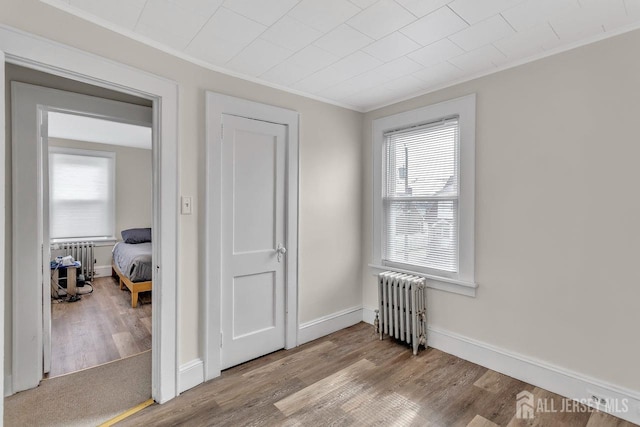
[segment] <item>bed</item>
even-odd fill
[[[139,292],[152,291],[152,249],[151,242],[136,243],[134,244],[122,242],[118,242],[114,247],[113,252],[113,261],[112,265],[113,271],[119,278],[120,289],[123,290],[125,285],[131,293],[131,304],[133,308],[137,307]]]

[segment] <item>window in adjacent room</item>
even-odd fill
[[[49,147],[49,172],[50,236],[53,241],[76,240],[106,240],[115,239],[115,153],[109,152]]]
[[[447,283],[475,288],[473,275],[474,263],[474,229],[475,95],[454,100],[380,119],[374,121],[374,137],[376,161],[375,175],[374,250],[374,266],[418,273]]]

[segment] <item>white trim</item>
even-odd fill
[[[14,394],[12,388],[12,375],[10,374],[5,376],[4,381],[4,392],[3,396],[6,397],[10,396]]]
[[[2,366],[2,376],[4,376],[5,364],[4,350],[5,334],[5,315],[4,311],[5,303],[5,263],[5,229],[6,225],[5,202],[5,191],[6,171],[5,164],[6,151],[5,102],[0,105],[0,144],[0,224],[4,224],[0,229],[0,275],[3,283],[0,287],[0,341],[2,348],[0,352],[0,366]],[[0,99],[5,99],[5,54],[0,46]],[[8,392],[12,392],[11,385],[11,375],[0,381],[0,396],[6,396]],[[2,425],[4,406],[4,399],[0,399],[0,425]]]
[[[299,344],[303,344],[314,340],[351,326],[361,322],[363,318],[363,308],[360,306],[356,306],[334,313],[300,324],[298,336]]]
[[[585,39],[563,45],[556,48],[515,61],[490,70],[472,74],[453,81],[434,86],[423,91],[417,90],[410,95],[399,98],[369,107],[359,107],[333,100],[324,98],[291,88],[272,83],[258,78],[249,76],[220,67],[199,59],[130,30],[117,25],[73,6],[63,0],[40,0],[40,1],[100,26],[174,56],[207,69],[255,83],[297,95],[360,112],[365,113],[421,96],[489,75],[516,67],[583,46],[626,33],[640,28],[640,23],[634,23],[585,38]]]
[[[599,409],[636,424],[640,424],[640,393],[621,387],[533,358],[444,330],[432,327],[428,327],[427,345],[503,374],[571,399],[588,402],[592,395],[596,394],[607,399],[628,399],[630,409],[625,413],[615,413],[600,407]],[[363,310],[363,321],[372,324],[375,317],[374,309],[365,306]]]
[[[112,273],[112,266],[110,265],[104,265],[100,266],[95,266],[94,268],[94,272],[95,276],[93,277],[111,277]]]
[[[458,243],[458,273],[436,275],[430,270],[415,266],[408,268],[398,265],[403,271],[413,271],[431,279],[431,286],[444,291],[458,290],[463,294],[473,296],[474,292],[465,291],[460,285],[466,284],[470,288],[476,288],[474,277],[475,269],[475,228],[475,142],[476,120],[476,94],[471,94],[462,97],[377,119],[372,122],[372,172],[373,186],[372,208],[373,212],[371,265],[376,266],[388,265],[389,270],[400,270],[391,263],[383,263],[383,237],[384,233],[383,208],[384,147],[384,134],[389,131],[415,126],[436,121],[449,116],[458,116],[460,133],[459,152]]]
[[[299,146],[299,114],[295,111],[208,91],[206,95],[206,166],[205,239],[204,286],[201,310],[204,314],[201,319],[201,327],[204,352],[205,379],[209,380],[220,375],[221,369],[220,345],[221,321],[221,231],[222,224],[221,219],[222,146],[219,142],[222,123],[222,115],[227,114],[285,125],[287,129],[287,151],[286,228],[287,268],[286,272],[285,321],[285,349],[298,346],[298,208]]]
[[[157,267],[154,273],[153,311],[152,396],[158,403],[163,403],[177,396],[178,365],[177,350],[177,327],[179,296],[177,292],[178,264],[177,251],[179,230],[178,211],[179,166],[178,149],[178,85],[174,82],[120,63],[27,33],[4,25],[0,25],[0,49],[6,53],[8,62],[37,70],[152,100],[154,108],[153,123],[156,130],[153,134],[153,159],[155,166],[153,181],[154,189],[154,229],[160,231],[154,235],[153,244],[154,257]]]
[[[395,271],[401,273],[416,275],[425,278],[427,287],[430,288],[459,294],[472,297],[475,297],[478,285],[474,283],[442,277],[435,276],[415,271],[400,269],[393,267],[369,264],[368,266],[371,269],[372,275],[376,276],[383,271]]]
[[[204,382],[204,362],[198,358],[184,364],[179,367],[179,375],[178,390],[180,394]]]

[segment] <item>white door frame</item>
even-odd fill
[[[298,317],[297,313],[298,303],[297,287],[298,263],[298,140],[299,114],[294,111],[207,91],[206,96],[206,178],[205,271],[205,296],[202,308],[202,341],[204,345],[204,361],[205,381],[219,376],[221,372],[221,276],[222,270],[221,259],[221,232],[222,164],[221,135],[223,114],[232,115],[285,125],[287,138],[285,206],[285,246],[287,250],[287,263],[285,291],[285,349],[297,347]]]
[[[4,51],[0,47],[0,98],[3,100],[0,103],[0,225],[0,258],[0,281],[3,283],[0,286],[0,340],[3,349],[0,353],[0,366],[1,370],[0,377],[0,413],[0,420],[3,420],[4,411],[4,329],[5,325],[4,318],[5,296],[4,288],[5,268],[5,188],[5,175],[6,171],[5,166],[5,136],[6,132],[5,123],[5,56]]]
[[[11,82],[12,104],[12,186],[13,236],[20,236],[12,241],[13,328],[12,365],[12,392],[16,392],[36,387],[42,378],[42,363],[44,354],[44,372],[49,372],[51,343],[50,339],[51,315],[49,272],[50,250],[49,240],[48,167],[47,114],[51,111],[63,112],[131,124],[153,127],[153,110],[147,107],[23,83]]]
[[[178,273],[177,264],[178,224],[178,141],[177,137],[178,87],[176,83],[149,73],[52,41],[0,24],[0,50],[5,52],[7,62],[82,82],[126,93],[151,100],[153,104],[153,147],[153,185],[154,189],[153,208],[154,215],[153,222],[159,233],[154,233],[153,250],[155,265],[153,301],[152,384],[152,396],[158,403],[163,403],[175,397],[178,393],[177,323],[178,305],[177,281]],[[4,304],[0,308],[0,319],[4,318]],[[4,295],[4,282],[0,287],[0,295]],[[0,378],[4,384],[4,372],[2,368]],[[5,247],[3,235],[0,247]],[[4,174],[4,162],[1,168]]]

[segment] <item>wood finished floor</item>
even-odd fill
[[[137,308],[131,308],[131,296],[127,290],[120,291],[117,280],[110,277],[94,279],[94,293],[83,295],[81,300],[73,303],[58,303],[52,300],[52,366],[48,378],[54,377],[131,356],[151,349],[151,304],[139,304]]]
[[[540,413],[531,421],[515,419],[516,394],[526,389],[536,396],[552,399],[559,409],[562,397],[434,349],[423,350],[415,358],[408,348],[389,339],[379,341],[370,325],[361,323],[290,351],[280,351],[227,370],[218,378],[200,385],[163,405],[152,405],[118,424],[124,426],[259,426],[372,426],[455,426],[482,427],[507,426],[628,427],[633,425],[603,413]]]

